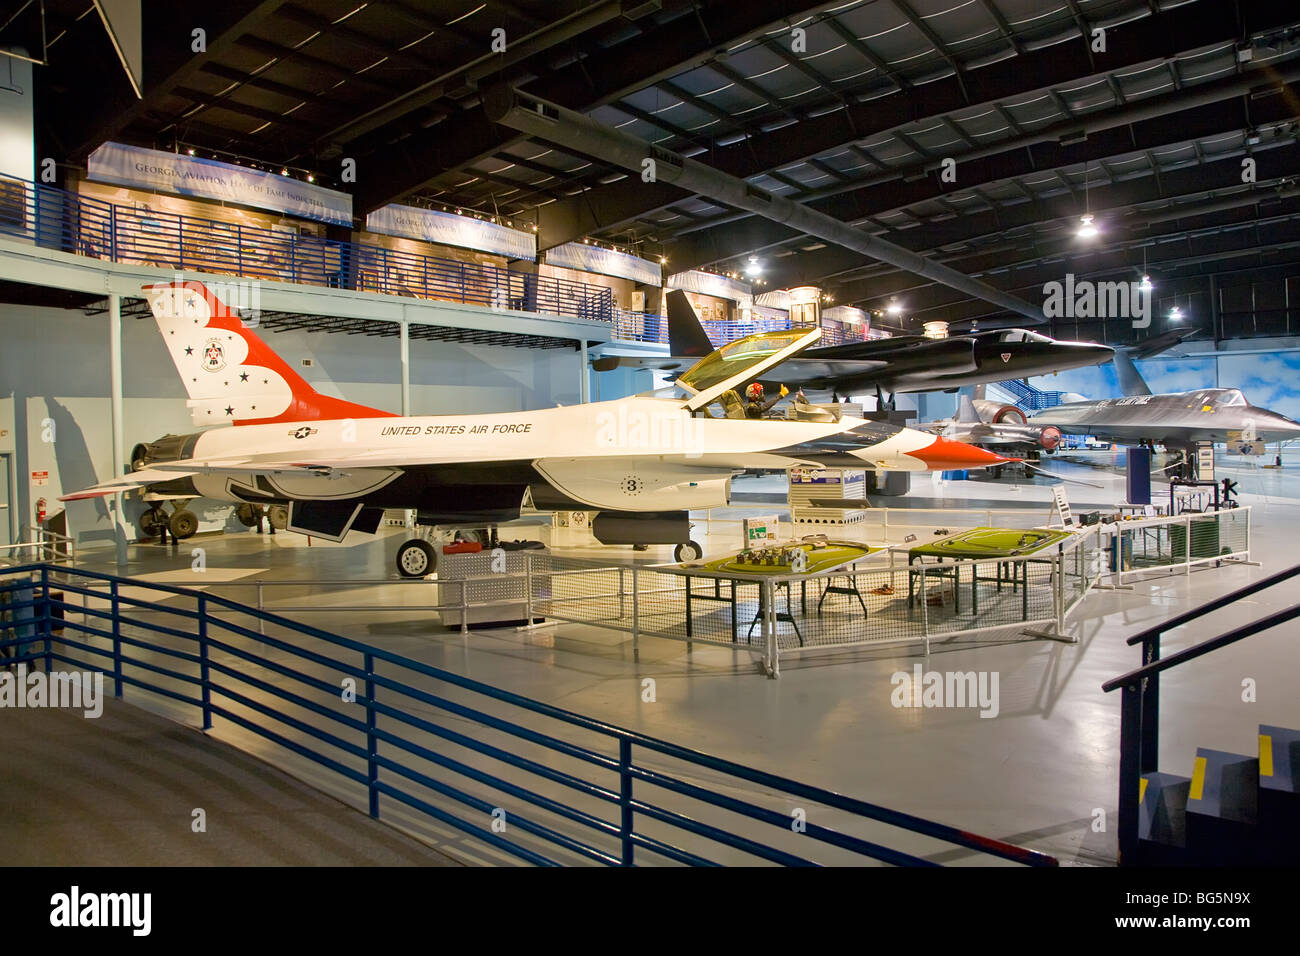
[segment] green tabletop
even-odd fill
[[[1051,529],[975,528],[955,534],[924,544],[912,547],[909,551],[910,558],[922,556],[960,558],[1007,558],[1030,555],[1046,549],[1071,537],[1070,531]]]
[[[789,552],[799,549],[808,555],[807,565],[801,573],[810,575],[830,571],[862,559],[872,554],[882,551],[883,547],[832,542],[819,547],[812,543],[800,543],[781,546]],[[690,565],[702,571],[725,574],[789,576],[796,573],[790,561],[768,564],[751,562],[742,558],[757,552],[744,552],[697,563]],[[780,551],[778,547],[769,549],[774,552]]]

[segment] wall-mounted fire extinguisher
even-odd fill
[[[42,497],[37,499],[35,506],[36,516],[36,522],[38,526],[43,524],[47,516],[47,503],[46,499]]]

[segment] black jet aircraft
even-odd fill
[[[787,385],[838,396],[860,395],[871,391],[891,393],[948,390],[978,384],[1030,377],[1109,361],[1114,353],[1110,347],[1091,343],[1059,341],[1021,328],[954,335],[938,339],[912,335],[812,348],[770,370],[762,381],[765,386]],[[670,356],[605,356],[592,361],[597,372],[628,366],[669,371],[684,370],[714,348],[684,293],[677,289],[666,294]]]
[[[1262,454],[1260,443],[1289,441],[1300,437],[1300,423],[1280,414],[1250,405],[1239,388],[1206,388],[1176,393],[1152,394],[1127,353],[1118,349],[1113,357],[1124,397],[1064,404],[1037,412],[1028,419],[1029,426],[1054,427],[1066,434],[1089,435],[1126,445],[1159,444],[1182,452],[1199,442],[1231,443],[1240,452]]]

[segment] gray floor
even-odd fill
[[[233,747],[145,710],[108,698],[101,718],[85,719],[80,712],[54,709],[3,711],[0,728],[4,767],[0,792],[0,841],[4,865],[59,866],[456,866],[457,861],[329,797]],[[204,810],[205,832],[193,831],[194,810]]]
[[[975,711],[894,709],[890,675],[924,661],[909,648],[849,649],[787,658],[780,681],[765,680],[748,653],[645,639],[637,663],[627,635],[573,624],[524,632],[506,629],[459,635],[419,612],[403,612],[396,606],[420,602],[408,588],[399,599],[379,588],[366,611],[291,612],[336,632],[584,714],[911,813],[1051,852],[1067,863],[1107,865],[1113,861],[1120,700],[1099,690],[1102,681],[1139,665],[1139,652],[1123,638],[1186,608],[1295,562],[1300,503],[1288,494],[1291,474],[1251,473],[1270,486],[1242,499],[1255,509],[1253,557],[1263,563],[1151,578],[1129,590],[1093,592],[1073,619],[1078,644],[1039,640],[936,646],[927,667],[938,670],[990,670],[1000,674],[1001,711],[995,719],[981,719]],[[1294,634],[1278,629],[1179,669],[1165,681],[1161,770],[1189,774],[1197,745],[1251,753],[1259,723],[1300,726],[1300,694]],[[191,546],[206,548],[210,581],[387,578],[400,533],[348,547],[308,547],[294,535],[197,538],[176,550],[133,546],[127,572],[177,582],[190,579]],[[1051,497],[1047,483],[942,482],[914,493],[944,507],[965,507],[974,499],[999,507],[1017,501],[1036,511]],[[1167,636],[1166,654],[1296,601],[1296,588],[1283,586]],[[265,745],[231,728],[219,726],[216,735],[252,752],[276,756]],[[1113,492],[1070,491],[1077,508],[1117,500]],[[357,599],[326,592],[311,600],[315,606]],[[1248,679],[1258,686],[1258,702],[1243,702],[1242,685]],[[642,681],[656,680],[656,702],[644,702]],[[113,570],[110,554],[90,555],[87,563]],[[286,595],[266,602],[302,607],[304,596]],[[652,549],[635,559],[668,561],[667,550]],[[440,842],[460,859],[470,850],[453,842]],[[746,490],[756,496],[772,491],[761,483]],[[633,560],[630,549],[614,549],[620,560]]]

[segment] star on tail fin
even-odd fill
[[[315,390],[279,356],[230,308],[200,281],[188,281],[144,286],[145,295],[172,359],[188,393],[192,417],[197,426],[231,423],[239,425],[355,418],[391,417],[393,413],[326,396]]]

